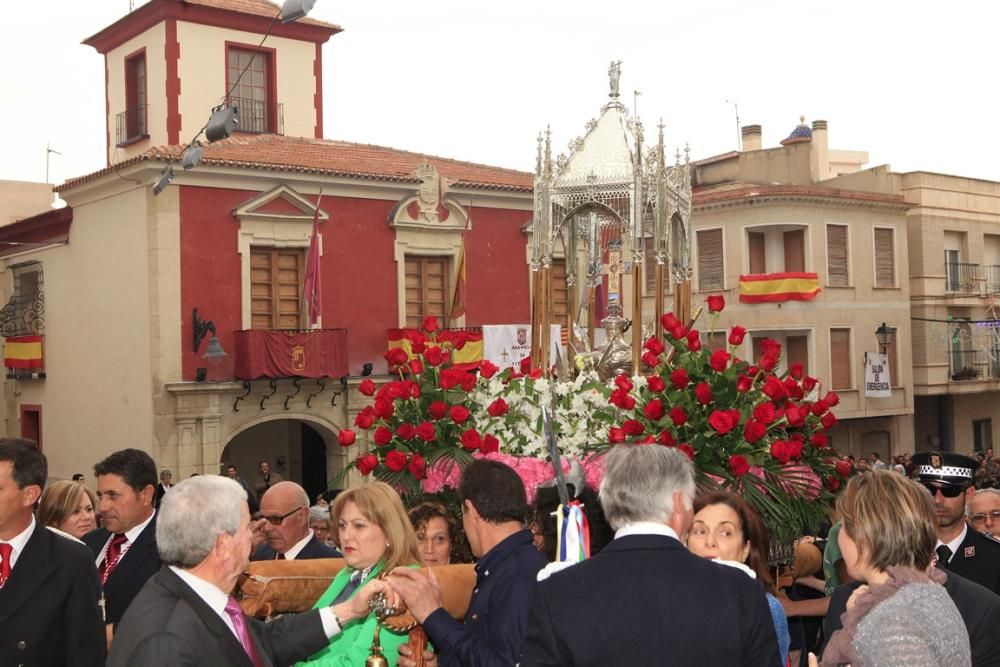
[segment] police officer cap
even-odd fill
[[[970,457],[960,454],[949,452],[923,452],[915,454],[912,458],[912,462],[916,467],[920,482],[933,482],[955,486],[967,486],[972,483],[974,471],[978,466],[977,461]]]

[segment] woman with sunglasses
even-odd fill
[[[338,495],[331,509],[331,516],[346,565],[336,576],[328,589],[315,604],[315,608],[332,606],[350,599],[361,585],[399,566],[417,566],[420,562],[416,536],[399,494],[384,482],[375,482],[347,490]],[[344,623],[341,632],[333,637],[328,647],[312,656],[309,661],[299,664],[314,667],[343,667],[363,665],[368,656],[376,626],[376,617],[370,615]],[[382,627],[379,636],[383,654],[392,667],[397,664],[399,646],[407,641],[406,633],[397,633]]]

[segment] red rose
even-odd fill
[[[440,366],[447,358],[447,353],[438,346],[431,346],[426,349],[424,353],[424,359],[432,366]]]
[[[635,405],[635,399],[629,395],[626,391],[619,389],[615,389],[611,394],[608,401],[625,411],[634,409]]]
[[[790,443],[783,440],[776,440],[771,444],[770,451],[771,456],[783,464],[788,463],[791,458],[791,452],[789,447]]]
[[[438,319],[434,316],[426,316],[423,320],[423,330],[429,333],[433,333],[438,330],[439,326]]]
[[[812,405],[811,410],[812,414],[816,416],[821,416],[829,410],[829,406],[825,401],[821,399]]]
[[[671,311],[661,316],[661,326],[665,329],[670,329],[681,322],[677,319]]]
[[[367,396],[372,396],[376,390],[376,385],[370,378],[366,378],[359,383],[358,388],[359,392]]]
[[[385,352],[384,357],[390,367],[396,367],[406,363],[408,359],[408,355],[406,351],[399,347],[395,347]]]
[[[368,475],[378,466],[378,458],[374,455],[369,453],[362,456],[360,454],[355,460],[355,465],[358,471],[364,476]]]
[[[834,392],[830,390],[823,399],[830,407],[836,407],[839,403],[839,396]]]
[[[818,381],[814,378],[810,376],[805,376],[802,380],[802,387],[805,391],[809,392],[813,390],[817,384]]]
[[[787,377],[783,384],[785,388],[787,395],[797,400],[801,400],[804,396],[804,392],[797,382],[791,377]]]
[[[656,441],[665,446],[671,447],[676,445],[676,442],[670,432],[664,429],[659,435]]]
[[[736,325],[731,328],[728,339],[728,344],[735,346],[742,344],[748,330],[740,326]]]
[[[749,420],[745,425],[743,433],[744,433],[744,437],[750,444],[755,443],[764,437],[767,431],[767,426],[759,421]]]
[[[801,410],[794,406],[786,409],[785,412],[785,417],[789,426],[796,427],[801,427],[804,423],[804,416]]]
[[[392,431],[388,428],[384,426],[380,426],[373,432],[373,440],[377,446],[383,446],[388,444],[391,440],[393,436]]]
[[[819,432],[814,434],[810,438],[810,443],[816,448],[826,448],[829,444],[829,439],[825,433]]]
[[[416,429],[411,423],[403,423],[398,426],[396,430],[396,435],[403,440],[410,440],[416,436]]]
[[[677,389],[682,390],[686,388],[690,381],[689,376],[686,370],[682,368],[678,368],[673,371],[670,376],[673,387]]]
[[[473,451],[479,449],[483,443],[480,434],[474,429],[468,429],[461,434],[461,441],[462,445],[466,450]]]
[[[632,390],[634,386],[630,379],[624,374],[618,374],[614,379],[614,384],[620,389],[627,392]]]
[[[519,365],[520,371],[523,374],[528,374],[531,369],[531,363],[530,356],[522,358]]]
[[[698,331],[690,331],[687,335],[687,346],[690,352],[698,352],[702,347],[701,340]]]
[[[686,338],[688,333],[688,329],[684,326],[679,323],[670,330],[670,335],[675,339],[680,340]]]
[[[635,444],[653,444],[656,442],[655,438],[651,435],[647,435],[640,439],[635,441]]]
[[[692,461],[695,459],[695,453],[693,448],[687,443],[683,443],[679,445],[678,444],[677,449],[682,452]]]
[[[767,338],[762,340],[760,344],[760,349],[763,356],[778,358],[780,355],[782,347],[780,343],[772,339]]]
[[[835,465],[835,469],[838,475],[842,477],[847,478],[852,472],[853,468],[850,461],[841,459],[837,461]]]
[[[836,477],[832,475],[827,477],[826,482],[826,487],[831,491],[836,491],[840,488],[841,484],[840,480]]]
[[[347,429],[342,429],[338,435],[339,444],[343,447],[348,447],[354,444],[356,440],[356,435],[354,431]]]
[[[380,398],[375,400],[373,409],[376,416],[383,419],[389,419],[394,413],[394,406],[393,401],[384,398]]]
[[[407,466],[407,457],[405,453],[397,450],[394,450],[387,453],[385,457],[385,464],[392,472],[400,472]]]
[[[452,389],[459,384],[461,377],[461,372],[450,368],[441,371],[438,383],[441,389],[446,390]]]
[[[483,438],[482,444],[479,450],[484,454],[495,453],[499,451],[499,440],[493,435],[487,434]]]
[[[415,375],[421,374],[424,369],[422,362],[418,359],[413,359],[409,361],[409,368],[411,373]]]
[[[659,393],[665,390],[666,386],[664,380],[659,376],[655,375],[649,377],[647,381],[647,387],[651,392],[655,393]]]
[[[745,457],[741,455],[732,455],[729,459],[729,463],[730,469],[734,477],[741,477],[749,471],[750,467]]]
[[[385,394],[377,398],[384,398],[389,397],[393,399],[402,398],[408,398],[410,394],[410,388],[408,382],[398,381],[394,381],[384,386]]]
[[[708,308],[710,313],[714,313],[721,312],[725,306],[725,300],[723,295],[710,295],[706,298]]]
[[[660,357],[648,351],[642,352],[641,358],[642,362],[649,368],[655,368],[660,362]]]
[[[653,399],[644,407],[643,412],[648,419],[656,421],[664,417],[665,411],[662,400],[658,399]]]
[[[414,381],[410,381],[410,398],[419,398],[421,395],[421,388],[419,383]]]
[[[762,356],[758,361],[759,368],[763,371],[768,373],[772,371],[777,364],[778,358],[769,356]]]
[[[727,351],[720,349],[712,353],[709,360],[710,367],[717,372],[724,372],[731,356]]]
[[[487,409],[489,415],[493,417],[500,417],[507,414],[510,408],[503,398],[498,398],[490,404]]]
[[[630,419],[623,422],[622,428],[625,433],[630,436],[637,436],[642,434],[645,430],[645,429],[642,423],[634,419]]]
[[[773,376],[769,376],[765,381],[762,391],[767,396],[773,400],[780,400],[786,397],[787,393],[783,384],[780,380]]]
[[[804,368],[802,364],[798,362],[790,364],[789,375],[796,380],[800,380],[803,379],[804,372]]]
[[[476,376],[467,372],[463,372],[460,376],[459,382],[462,389],[467,392],[472,391],[476,384]]]
[[[701,405],[706,405],[712,402],[713,396],[710,386],[706,382],[702,382],[695,385],[694,392],[696,398]]]
[[[746,375],[740,375],[737,381],[737,391],[741,393],[745,393],[751,389],[752,385],[752,378]]]
[[[411,340],[411,354],[417,355],[421,355],[425,352],[426,346],[425,341],[421,340],[419,341]]]
[[[730,432],[739,422],[739,412],[735,410],[715,410],[709,416],[708,421],[710,426],[717,432],[723,435]]]
[[[428,406],[428,412],[430,417],[435,420],[439,420],[444,417],[448,409],[448,405],[443,401],[439,400],[435,400]]]
[[[670,411],[669,415],[672,422],[677,426],[682,426],[687,422],[688,418],[684,409],[679,406],[675,406]]]
[[[367,407],[355,417],[354,424],[357,427],[366,430],[372,427],[375,418],[371,407]]]
[[[644,344],[644,349],[645,349],[653,354],[658,355],[662,354],[665,350],[665,346],[660,339],[654,336],[649,338]]]
[[[797,460],[801,458],[803,447],[803,443],[801,439],[798,439],[794,438],[787,443],[789,456],[793,460]]]
[[[615,444],[619,444],[624,442],[626,438],[625,432],[622,428],[613,426],[609,428],[608,439],[610,443]]]
[[[831,429],[837,422],[837,418],[832,412],[828,412],[821,417],[821,423],[825,429]]]
[[[452,421],[457,424],[462,424],[469,418],[470,414],[468,409],[461,405],[453,405],[449,411],[449,415]]]
[[[480,365],[479,370],[479,375],[485,379],[490,379],[499,371],[499,367],[488,360],[484,360]]]
[[[424,422],[417,426],[417,436],[422,440],[426,442],[433,442],[437,437],[435,426],[429,422]]]
[[[424,478],[426,474],[426,463],[422,455],[418,454],[413,454],[407,466],[410,473],[416,480],[420,480]]]

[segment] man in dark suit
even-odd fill
[[[238,471],[236,466],[232,464],[228,464],[225,469],[226,476],[235,481],[246,491],[250,514],[253,515],[258,511],[258,500],[255,492],[244,478],[238,475]]]
[[[164,495],[169,491],[172,486],[172,471],[165,469],[160,472],[160,481],[156,486],[154,498],[154,508],[158,509]]]
[[[540,581],[530,616],[521,665],[531,667],[629,665],[741,665],[758,667],[780,664],[777,639],[762,585],[739,571],[690,554],[679,540],[690,527],[695,487],[691,462],[678,449],[640,445],[615,445],[606,456],[606,472],[599,494],[605,514],[617,537],[597,555]]]
[[[985,587],[1000,595],[1000,544],[982,535],[966,523],[966,504],[975,493],[972,482],[978,463],[970,457],[950,452],[924,452],[913,455],[912,460],[916,467],[919,480],[932,494],[938,519],[936,552],[938,567],[961,576]]]
[[[100,587],[90,552],[77,542],[58,536],[36,522],[32,511],[41,494],[47,475],[47,461],[33,441],[17,439],[1,439],[0,444],[0,665],[44,665],[48,667],[72,666],[87,667],[103,664],[105,653],[105,637],[98,603]]]
[[[131,602],[148,579],[161,568],[155,540],[156,523],[153,501],[157,479],[156,466],[149,454],[137,449],[126,449],[114,453],[94,466],[103,526],[85,535],[83,540],[93,553],[103,587],[105,615],[109,638]]]
[[[294,482],[282,481],[271,486],[261,499],[260,510],[264,520],[259,526],[266,537],[267,542],[259,547],[253,556],[253,560],[296,559],[338,558],[342,555],[335,549],[326,545],[315,537],[309,525],[309,499],[304,489]]]
[[[242,487],[222,476],[198,476],[182,481],[164,498],[157,524],[157,545],[165,567],[149,579],[126,613],[118,629],[107,662],[107,667],[165,667],[177,665],[195,666],[280,667],[305,659],[328,645],[329,639],[340,632],[342,624],[369,615],[368,602],[374,592],[386,592],[392,605],[398,607],[399,600],[384,581],[372,580],[348,601],[298,615],[287,615],[266,624],[245,616],[230,592],[248,563],[252,537],[249,514]]]

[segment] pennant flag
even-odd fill
[[[5,339],[4,350],[4,364],[6,368],[21,369],[39,369],[43,368],[42,345],[42,336],[37,335],[33,336],[25,336],[9,337]]]
[[[437,340],[440,346],[452,350],[452,368],[459,370],[471,370],[478,367],[483,359],[483,334],[481,330],[476,331],[462,330],[442,330],[437,333]],[[404,349],[410,358],[414,356],[412,352],[412,339],[423,334],[415,329],[387,329],[388,349],[398,347]]]
[[[576,563],[580,562],[590,557],[590,544],[589,523],[583,511],[583,504],[578,500],[573,500],[567,505],[559,505],[556,511],[557,525],[558,561]]]
[[[451,304],[450,319],[457,319],[463,316],[466,311],[466,256],[464,234],[463,235],[459,256],[457,264],[456,277]]]
[[[320,269],[319,240],[319,219],[320,205],[322,198],[322,184],[321,184],[314,214],[312,234],[307,254],[304,285],[304,298],[307,309],[308,323],[310,327],[315,325],[321,314],[322,288]]]
[[[792,272],[788,273],[761,274],[757,275],[741,275],[739,300],[743,303],[775,303],[795,300],[806,301],[814,299],[821,290],[819,286],[817,273],[808,272]]]

